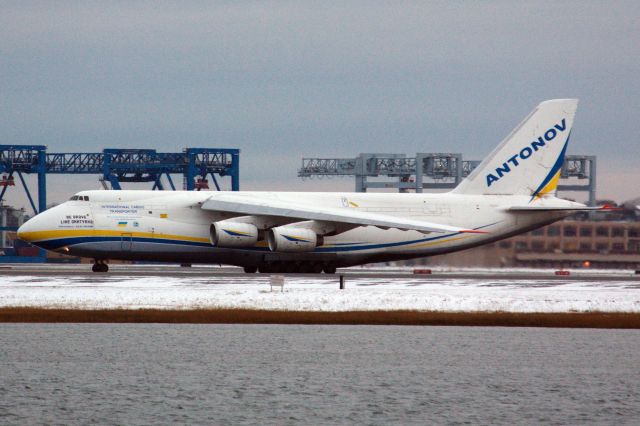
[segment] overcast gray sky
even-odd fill
[[[147,148],[173,152],[188,146],[241,148],[241,189],[314,190],[352,190],[353,179],[303,182],[295,176],[303,156],[354,156],[361,152],[462,152],[467,159],[482,159],[540,100],[577,96],[581,101],[568,153],[598,155],[599,198],[629,199],[638,196],[638,164],[640,72],[640,2],[555,2],[326,2],[50,2],[0,2],[0,144],[46,144],[51,152],[99,151],[106,147]],[[51,178],[50,201],[81,189],[97,187],[97,178],[68,179]]]

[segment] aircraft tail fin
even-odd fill
[[[526,195],[531,196],[531,201],[547,194],[555,195],[556,190],[578,103],[578,99],[557,99],[542,102],[495,148],[491,154],[474,169],[471,174],[456,187],[452,192],[463,194],[483,194]]]

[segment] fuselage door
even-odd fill
[[[132,247],[132,234],[130,233],[122,233],[121,236],[121,250],[124,251],[131,251]]]

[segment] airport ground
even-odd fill
[[[337,274],[286,274],[286,292],[270,291],[271,276],[266,274],[246,274],[236,267],[187,267],[159,265],[113,265],[109,273],[93,273],[86,264],[64,265],[39,264],[35,265],[3,265],[0,274],[0,322],[181,323],[324,324],[509,326],[534,327],[628,328],[640,329],[640,276],[633,271],[570,271],[568,275],[557,275],[551,270],[427,270],[376,268],[356,268],[339,270]],[[341,291],[339,285],[341,276],[348,291]]]
[[[564,281],[584,280],[597,282],[609,279],[640,282],[640,275],[633,270],[610,271],[597,269],[573,271],[567,270],[567,274],[556,274],[554,270],[544,269],[518,268],[433,268],[419,266],[417,267],[359,267],[339,269],[335,274],[277,274],[292,277],[308,277],[330,281],[337,281],[341,275],[349,279],[358,279],[362,278],[379,279],[438,280],[444,278],[469,278],[488,279],[504,281],[538,279]],[[85,276],[100,280],[111,276],[124,277],[203,277],[230,278],[241,277],[248,283],[257,278],[263,278],[266,274],[246,274],[240,267],[224,266],[225,267],[190,265],[186,266],[145,264],[113,264],[107,273],[93,273],[90,264],[71,264],[39,263],[37,264],[12,264],[0,265],[0,275],[11,276],[44,277]]]

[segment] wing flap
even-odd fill
[[[568,212],[591,211],[613,211],[622,210],[622,209],[614,206],[606,205],[593,207],[585,206],[516,206],[512,206],[506,209],[507,211],[518,212],[529,212],[533,213],[538,212],[560,212],[564,211]]]

